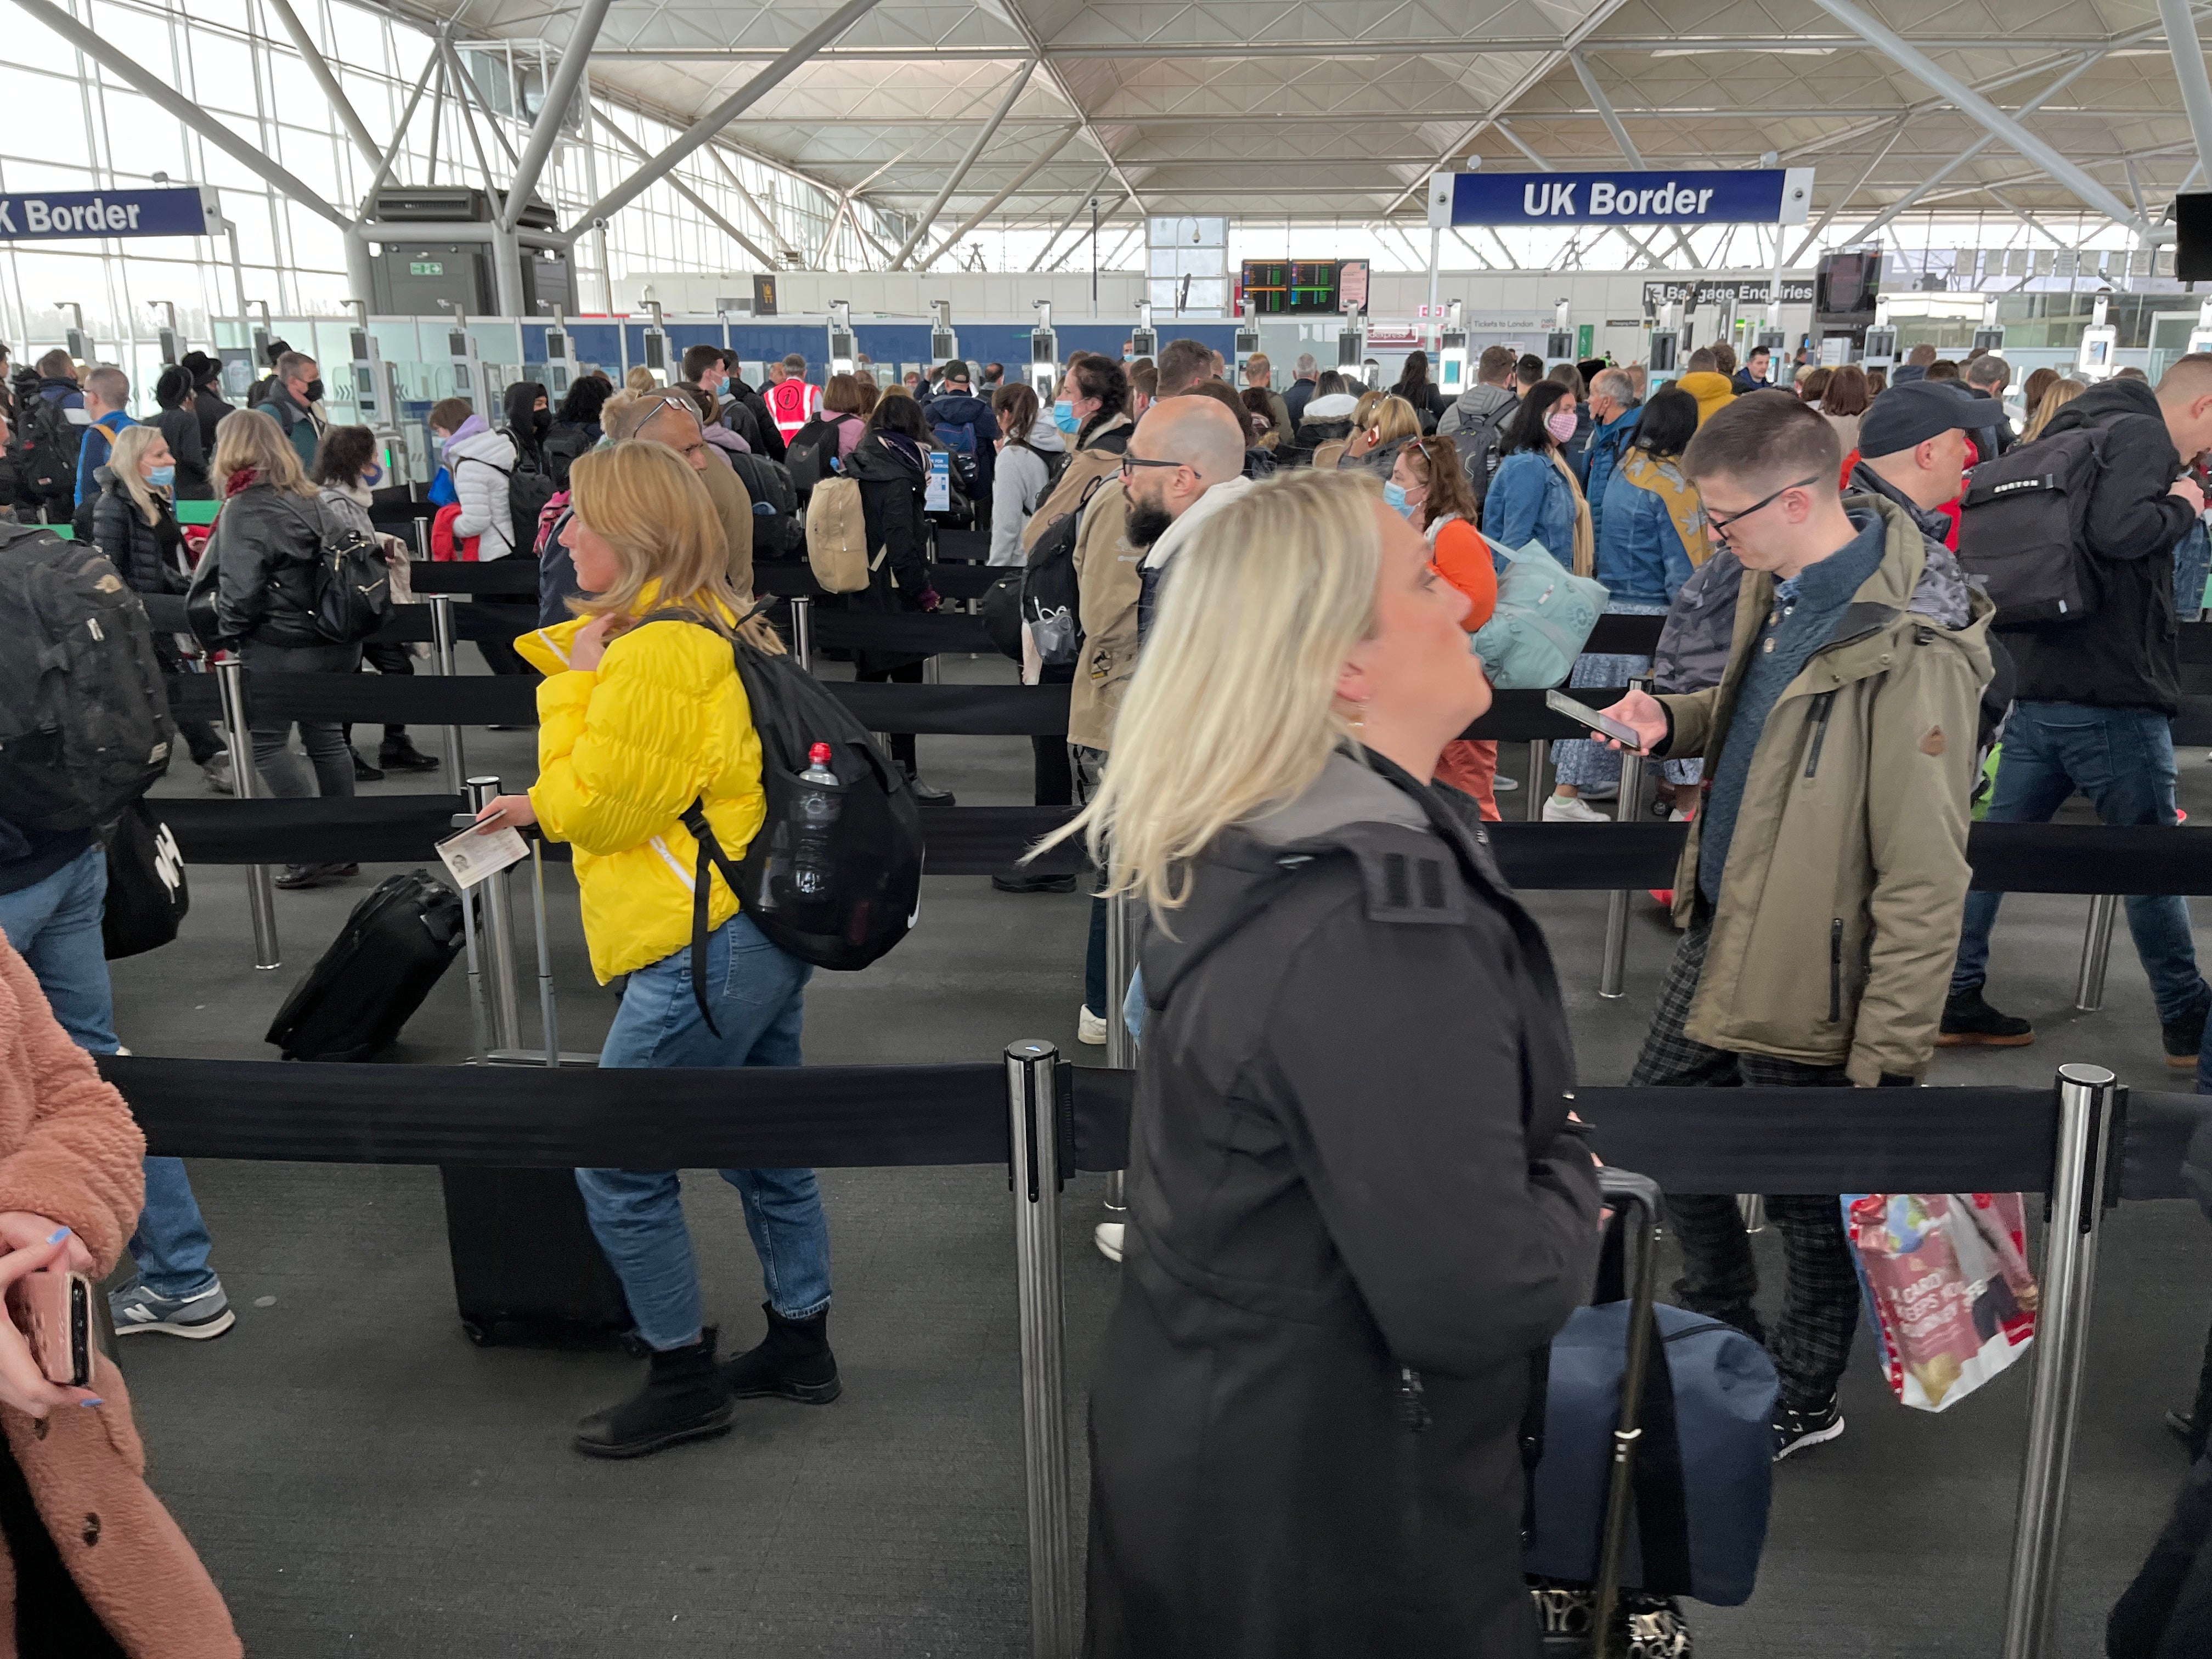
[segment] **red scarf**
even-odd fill
[[[225,481],[223,496],[227,500],[258,482],[258,469],[247,467],[232,472]]]

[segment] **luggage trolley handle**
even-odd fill
[[[596,1054],[565,1051],[560,1047],[556,996],[550,946],[548,914],[545,893],[544,847],[545,839],[538,824],[518,826],[531,851],[531,896],[541,1018],[542,1054],[534,1062],[548,1068],[597,1066]]]
[[[1635,1467],[1644,1429],[1641,1411],[1653,1353],[1662,1193],[1651,1177],[1625,1170],[1601,1167],[1598,1172],[1601,1193],[1626,1225],[1626,1212],[1632,1206],[1640,1214],[1640,1237],[1629,1294],[1631,1310],[1626,1337],[1620,1416],[1613,1437],[1595,1585],[1593,1632],[1596,1659],[1611,1659],[1629,1523],[1635,1511]]]

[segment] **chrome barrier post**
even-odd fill
[[[2003,1659],[2051,1659],[2060,1651],[2055,1626],[2065,1504],[2087,1341],[2102,1212],[2119,1088],[2112,1072],[2091,1065],[2069,1064],[2057,1070],[2058,1130],[2036,1329],[2027,1434],[2007,1607]]]
[[[2101,1009],[2116,918],[2121,901],[2118,896],[2108,894],[2093,895],[2086,927],[2079,969],[2075,1007],[2077,1012],[2094,1012]]]
[[[809,595],[793,595],[789,600],[791,621],[791,653],[801,669],[811,672],[811,599]]]
[[[1136,1066],[1136,1046],[1122,1012],[1134,971],[1128,895],[1117,892],[1106,898],[1107,914],[1106,958],[1109,1006],[1102,1012],[1105,1023],[1105,1060],[1109,1068],[1129,1070]],[[1103,1206],[1109,1222],[1121,1222],[1126,1219],[1125,1171],[1116,1170],[1108,1174]]]
[[[1546,795],[1543,781],[1548,753],[1548,742],[1542,738],[1529,741],[1529,778],[1527,799],[1524,805],[1524,819],[1528,822],[1540,822]]]
[[[1599,990],[1600,998],[1616,1000],[1624,995],[1625,963],[1632,892],[1623,890],[1609,894],[1606,935]],[[1638,811],[1644,775],[1644,756],[1625,751],[1621,755],[1615,817],[1618,823],[1635,823]],[[1630,690],[1648,690],[1649,679],[1631,679]]]
[[[508,902],[507,870],[488,876],[476,885],[485,911],[484,932],[489,960],[491,1053],[518,1050],[521,1045],[514,933]],[[466,779],[466,789],[473,818],[501,793],[501,781],[496,776],[481,775]]]
[[[1060,1173],[1056,1101],[1057,1048],[1048,1042],[1029,1039],[1006,1048],[1019,1318],[1033,1659],[1075,1659],[1079,1646],[1075,1622],[1075,1577],[1064,1383],[1065,1347],[1059,1249]]]
[[[415,557],[420,562],[426,563],[432,562],[432,550],[430,540],[431,521],[427,518],[417,516],[413,520],[415,533]]]
[[[461,912],[472,1030],[471,1063],[487,1063],[491,1046],[487,1024],[482,967],[475,923],[473,896],[465,889],[461,891]],[[474,822],[474,813],[465,811],[454,814],[449,823],[455,830],[467,830]]]
[[[434,650],[441,677],[452,678],[457,674],[455,651],[456,632],[453,595],[435,592],[429,599],[434,635]],[[461,726],[449,723],[441,728],[449,777],[460,778],[466,776]]]
[[[550,962],[546,909],[542,837],[532,836],[531,845],[533,914],[544,1066],[557,1069],[561,1065],[556,1005]]]
[[[1765,1214],[1763,1194],[1738,1194],[1739,1212],[1747,1234],[1758,1234],[1765,1230]]]
[[[255,799],[261,793],[247,718],[242,661],[235,653],[222,651],[213,659],[237,799]],[[270,866],[258,864],[247,867],[246,884],[254,946],[254,967],[260,970],[272,970],[281,966],[280,947],[274,908],[272,878]]]
[[[941,684],[941,675],[940,657],[933,653],[923,659],[923,684],[932,685]]]

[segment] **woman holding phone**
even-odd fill
[[[64,1307],[70,1273],[97,1280],[113,1267],[140,1217],[144,1141],[121,1097],[62,1028],[23,957],[0,934],[0,1278],[12,1316],[0,1320],[0,1534],[9,1559],[0,1576],[0,1624],[13,1629],[18,1659],[123,1659],[125,1653],[175,1659],[235,1659],[243,1650],[221,1595],[181,1531],[143,1480],[143,1453],[119,1371],[87,1340],[88,1388],[50,1381],[55,1370],[69,1374],[72,1356],[59,1347],[36,1353],[13,1316],[34,1273],[58,1277],[42,1283]]]
[[[806,965],[759,932],[718,872],[709,872],[705,1007],[694,994],[690,964],[696,845],[680,817],[698,800],[730,862],[738,860],[765,817],[761,744],[732,650],[734,637],[780,655],[781,644],[731,585],[721,520],[697,472],[665,444],[631,440],[578,457],[570,471],[572,514],[562,533],[581,587],[574,619],[519,638],[517,650],[547,677],[538,689],[540,775],[527,794],[499,796],[479,816],[483,831],[536,823],[544,836],[572,844],[587,945],[600,981],[623,981],[621,1003],[600,1057],[601,1067],[799,1066]],[[717,1366],[715,1328],[702,1324],[702,1297],[675,1170],[581,1169],[576,1176],[595,1234],[623,1285],[639,1335],[651,1352],[647,1384],[635,1397],[582,1419],[574,1445],[588,1455],[629,1458],[729,1430],[737,1399],[769,1395],[819,1405],[836,1397],[841,1385],[825,1330],[830,1297],[828,1230],[812,1170],[722,1170],[738,1192],[763,1270],[768,1333],[758,1346]]]

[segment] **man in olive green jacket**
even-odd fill
[[[1707,795],[1691,829],[1676,883],[1675,920],[1686,929],[1632,1081],[1639,1085],[1869,1086],[1917,1083],[1934,1048],[1971,872],[1965,856],[1981,691],[1991,675],[1988,600],[1968,587],[1954,560],[1897,502],[1869,495],[1838,498],[1839,447],[1827,422],[1788,396],[1755,392],[1710,416],[1683,458],[1714,529],[1744,564],[1729,664],[1718,687],[1656,699],[1635,692],[1608,712],[1638,729],[1651,753],[1706,757]],[[1784,1386],[1776,1423],[1778,1457],[1842,1432],[1834,1396],[1858,1316],[1858,1288],[1833,1195],[1770,1197],[1768,1212],[1786,1239],[1790,1273],[1785,1313],[1770,1343]],[[1669,1194],[1686,1269],[1676,1292],[1685,1305],[1761,1334],[1752,1305],[1756,1273],[1732,1196]]]

